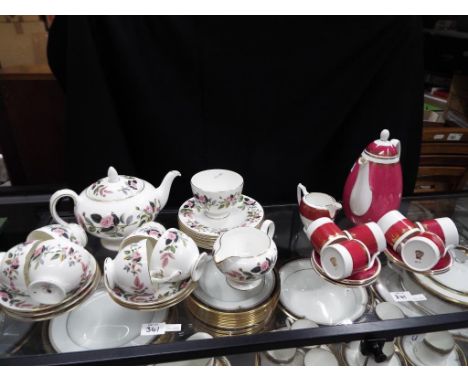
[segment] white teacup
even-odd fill
[[[91,270],[90,267],[93,256],[82,247],[68,240],[62,239],[53,239],[42,242],[37,246],[32,255],[29,264],[29,282],[28,290],[31,297],[40,304],[58,304],[66,298],[67,294],[77,289],[89,279]]]
[[[304,366],[339,366],[338,360],[334,354],[329,350],[318,347],[318,348],[311,349],[305,354],[304,361]]]
[[[267,356],[273,360],[274,362],[281,363],[287,363],[289,362],[295,357],[297,350],[296,348],[286,348],[282,349],[273,349],[266,351]],[[287,331],[291,328],[285,327],[284,327],[277,329],[271,332]]]
[[[417,358],[424,364],[430,366],[437,366],[444,365],[456,345],[452,335],[448,332],[444,331],[445,332],[438,332],[428,333],[424,335],[424,339],[416,344],[414,351]]]
[[[144,224],[134,231],[129,235],[125,238],[123,240],[119,248],[122,249],[128,245],[128,244],[135,243],[144,239],[149,239],[153,241],[153,245],[155,245],[159,239],[166,230],[166,228],[161,224],[153,221]]]
[[[29,242],[21,243],[11,248],[9,251],[0,253],[0,285],[8,290],[26,295],[28,294],[28,289],[27,270],[29,261],[32,254],[35,249],[40,243],[39,241],[31,241]]]
[[[207,217],[215,219],[221,219],[227,217],[238,201],[241,195],[243,187],[243,179],[241,175],[231,170],[217,169],[200,171],[191,178],[191,185],[196,205],[202,209]]]
[[[174,228],[170,228],[162,234],[151,253],[149,266],[152,283],[174,282],[184,280],[191,277],[193,281],[198,281],[203,273],[205,264],[208,260],[208,255],[204,252],[200,254],[197,246],[193,240],[183,232]]]
[[[127,293],[136,294],[155,293],[156,291],[152,284],[148,266],[148,260],[154,246],[151,240],[147,239],[143,239],[138,242],[129,244],[120,250],[117,254],[114,259],[106,258],[104,265],[104,274],[107,282],[110,288],[118,287]]]
[[[36,240],[43,241],[51,239],[67,239],[78,245],[85,247],[87,243],[87,237],[86,233],[83,228],[79,224],[71,223],[65,226],[60,224],[47,225],[33,231],[28,235],[27,240],[28,241]]]

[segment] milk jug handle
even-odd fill
[[[298,205],[300,205],[302,200],[302,197],[308,194],[308,192],[305,186],[300,183],[299,183],[297,187],[297,195]]]

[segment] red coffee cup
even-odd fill
[[[381,217],[377,223],[383,232],[385,236],[388,245],[394,249],[394,250],[398,250],[398,247],[407,239],[413,235],[419,233],[420,231],[416,224],[411,221],[398,211],[393,209]]]
[[[369,251],[369,252],[373,254],[382,252],[386,247],[386,239],[384,234],[378,225],[374,222],[369,222],[369,223],[358,225],[348,230],[344,231],[347,236],[351,239],[355,239],[360,241],[365,244]]]
[[[323,248],[320,258],[322,267],[327,276],[334,280],[340,280],[349,277],[354,273],[360,271],[370,268],[378,255],[371,256],[366,246],[358,240],[350,239],[327,246],[328,247]]]
[[[331,244],[342,240],[346,240],[347,238],[343,231],[329,218],[323,217],[325,218],[320,218],[312,222],[309,226],[307,230],[307,234],[315,250],[320,254],[322,249]]]
[[[437,235],[444,241],[445,245],[451,245],[455,246],[459,245],[459,234],[456,226],[452,219],[446,217],[440,218],[427,220],[420,222],[416,222],[417,226],[423,231],[431,232]]]
[[[437,234],[430,232],[422,232],[407,240],[401,247],[401,256],[404,263],[410,268],[420,272],[432,269],[440,260],[451,246],[446,248],[443,241]]]

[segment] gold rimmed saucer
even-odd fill
[[[151,311],[156,310],[166,309],[178,304],[189,296],[198,284],[190,279],[186,280],[179,285],[179,291],[175,293],[171,296],[154,301],[148,302],[134,302],[125,300],[124,295],[120,295],[116,294],[115,290],[110,287],[107,282],[106,278],[104,278],[104,284],[107,291],[113,301],[124,307],[131,309]]]
[[[36,312],[27,312],[29,313],[22,312],[12,311],[5,309],[4,310],[7,314],[16,319],[27,321],[44,321],[49,320],[57,316],[65,313],[77,307],[93,293],[98,287],[101,281],[102,276],[99,268],[97,266],[95,274],[92,279],[92,283],[87,288],[76,295],[73,300],[68,300],[68,302],[55,305],[51,307],[46,311]]]
[[[276,281],[274,290],[272,292],[270,297],[258,305],[246,310],[229,311],[225,311],[213,308],[202,302],[192,295],[186,301],[186,305],[188,309],[193,316],[202,323],[215,330],[241,332],[249,331],[254,328],[263,327],[265,322],[269,320],[275,309],[279,300],[280,287],[279,277],[275,269],[275,277]]]
[[[313,250],[311,257],[311,261],[314,268],[321,277],[330,282],[337,285],[343,285],[351,287],[364,287],[369,286],[374,283],[377,279],[380,273],[382,268],[381,263],[379,258],[375,258],[375,264],[368,270],[362,271],[359,276],[363,278],[352,278],[353,276],[349,278],[340,280],[334,280],[329,278],[325,273],[319,261],[320,261],[319,255]]]
[[[441,274],[445,273],[449,270],[453,263],[453,259],[450,255],[446,255],[448,257],[443,265],[439,269],[439,264],[436,265],[436,267],[428,271],[416,271],[405,264],[398,253],[394,251],[390,248],[388,248],[383,251],[389,261],[390,261],[401,268],[405,270],[413,273],[417,273],[428,276]]]

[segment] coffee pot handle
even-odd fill
[[[300,205],[302,200],[302,197],[308,194],[308,192],[305,186],[300,183],[299,183],[297,187],[297,195],[298,205]]]
[[[266,233],[270,238],[271,239],[273,238],[275,231],[275,225],[273,221],[269,220],[265,220],[262,224],[260,228],[260,230]]]
[[[68,189],[63,189],[58,191],[57,191],[51,196],[49,205],[50,207],[50,212],[54,220],[58,223],[66,226],[68,223],[63,220],[59,215],[56,208],[59,200],[64,197],[70,197],[73,201],[75,209],[78,203],[78,194],[72,190]]]

